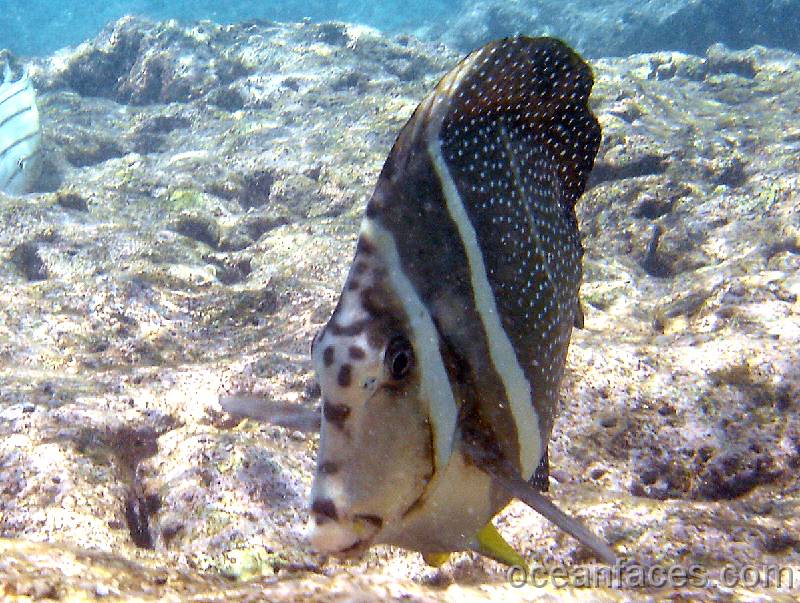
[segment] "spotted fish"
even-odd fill
[[[29,192],[35,185],[41,171],[41,160],[40,155],[41,135],[39,114],[36,102],[36,94],[27,73],[23,72],[19,80],[14,81],[8,64],[5,65],[3,80],[0,84],[0,191],[13,195]]]
[[[584,190],[602,134],[587,102],[594,81],[590,67],[564,43],[550,38],[513,37],[492,42],[463,59],[418,107],[399,135],[385,163],[361,225],[355,256],[334,314],[312,343],[312,357],[322,393],[322,417],[318,464],[311,495],[311,544],[322,553],[357,556],[372,544],[386,543],[421,552],[433,565],[443,562],[451,552],[471,549],[507,564],[523,562],[492,526],[491,519],[516,496],[579,539],[605,561],[613,564],[615,553],[586,528],[556,508],[540,491],[547,487],[547,451],[572,327],[583,320],[577,295],[582,275],[582,251],[574,205]]]

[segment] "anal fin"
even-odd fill
[[[422,553],[423,559],[429,566],[437,568],[441,566],[449,560],[451,554],[446,552],[441,553]]]

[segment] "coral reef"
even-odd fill
[[[303,534],[316,438],[276,426],[234,422],[219,406],[219,396],[242,391],[313,409],[319,397],[307,353],[312,338],[331,313],[353,251],[360,214],[394,138],[419,101],[458,56],[410,37],[387,38],[371,29],[340,23],[282,25],[153,22],[125,17],[90,42],[26,65],[39,91],[47,167],[37,195],[0,198],[0,574],[2,597],[194,599],[347,600],[517,600],[752,600],[767,588],[730,588],[718,578],[725,564],[778,564],[799,569],[800,423],[797,416],[800,381],[800,127],[800,56],[756,46],[739,52],[716,46],[702,56],[666,52],[595,61],[594,107],[605,133],[590,187],[578,206],[585,247],[585,328],[574,333],[550,455],[552,496],[626,555],[646,565],[703,565],[708,583],[679,592],[652,585],[638,590],[511,587],[501,566],[465,553],[439,569],[426,568],[417,554],[377,546],[360,563],[323,560],[307,552]],[[579,565],[589,561],[585,549],[519,504],[513,504],[496,520],[500,530],[535,563]]]

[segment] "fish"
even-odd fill
[[[40,117],[36,99],[36,93],[27,71],[23,71],[19,79],[14,81],[10,67],[6,62],[2,83],[0,83],[0,191],[12,195],[18,195],[33,191],[41,173],[41,130]]]
[[[601,128],[588,103],[594,79],[590,66],[564,42],[553,38],[517,36],[496,40],[469,54],[440,80],[401,130],[385,162],[363,215],[353,261],[331,318],[312,340],[311,359],[321,391],[321,421],[317,464],[310,495],[309,542],[320,554],[356,558],[378,543],[420,552],[427,563],[440,566],[454,552],[471,550],[509,566],[525,562],[497,531],[491,520],[515,497],[579,540],[604,562],[614,565],[617,553],[583,524],[561,511],[546,495],[549,468],[548,449],[572,328],[584,324],[579,298],[583,250],[574,206],[584,191],[601,139]]]

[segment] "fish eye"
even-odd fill
[[[398,381],[406,377],[409,373],[414,361],[414,354],[410,343],[406,337],[402,336],[397,336],[392,339],[387,347],[385,358],[385,363],[393,380]]]

